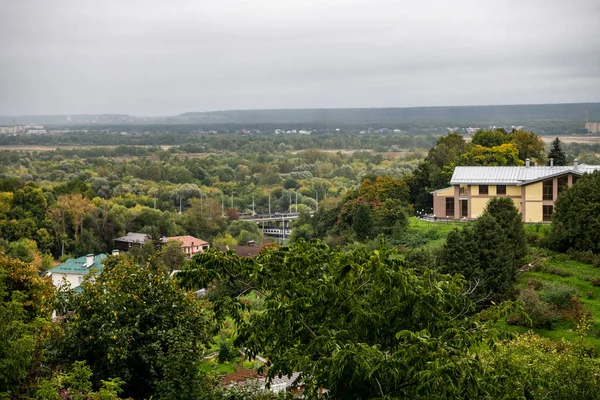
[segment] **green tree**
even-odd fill
[[[545,147],[543,140],[533,132],[519,130],[511,134],[511,143],[514,143],[518,149],[518,156],[520,160],[524,161],[528,158],[536,161],[542,165],[546,162]]]
[[[469,295],[473,298],[479,300],[498,299],[509,290],[515,282],[518,269],[523,263],[527,248],[524,229],[520,214],[511,198],[494,198],[489,201],[484,212],[475,223],[473,227],[467,226],[461,231],[455,230],[448,235],[447,240],[443,248],[442,255],[443,270],[448,273],[461,274],[467,279],[470,285]]]
[[[510,143],[497,146],[491,148],[478,145],[471,145],[466,153],[462,154],[460,158],[460,165],[502,166],[517,166],[522,165],[525,163],[519,159],[519,150],[515,144]]]
[[[37,268],[31,264],[26,263],[0,254],[0,397],[17,398],[24,386],[30,373],[41,356],[41,352],[45,337],[44,333],[49,329],[51,324],[49,320],[53,298],[53,287],[50,279],[39,277]]]
[[[565,251],[570,248],[582,251],[591,251],[595,253],[600,253],[600,171],[583,175],[571,188],[561,193],[555,203],[554,213],[552,219],[551,237],[554,248],[560,251]]]
[[[165,244],[163,245],[159,253],[160,260],[165,267],[170,272],[174,270],[180,270],[183,266],[186,261],[187,256],[182,246],[183,242],[176,240],[170,240]]]
[[[395,250],[382,246],[374,250],[358,249],[337,252],[320,243],[300,241],[290,246],[266,249],[255,259],[237,257],[232,252],[224,253],[212,250],[199,255],[188,268],[177,276],[189,288],[203,287],[213,279],[237,282],[258,291],[264,299],[264,310],[244,319],[239,297],[224,298],[215,305],[218,316],[230,315],[238,323],[236,345],[245,347],[249,356],[261,355],[269,360],[268,377],[300,371],[308,393],[315,396],[323,386],[333,398],[342,399],[395,397],[400,398],[455,398],[476,397],[477,382],[465,378],[478,361],[469,354],[471,346],[479,344],[486,327],[466,317],[473,309],[473,305],[464,294],[463,277],[443,275],[428,269],[419,272],[407,267]]]
[[[471,142],[475,145],[480,145],[486,147],[494,147],[511,142],[511,136],[503,129],[479,129],[473,136]]]
[[[567,162],[566,159],[566,155],[562,149],[561,142],[557,136],[552,142],[551,149],[547,156],[548,160],[553,159],[553,164],[557,166],[565,166]]]
[[[73,297],[63,306],[71,311],[61,322],[64,335],[54,343],[55,361],[63,365],[78,360],[86,361],[94,373],[92,381],[98,387],[101,380],[117,376],[127,382],[124,388],[124,395],[136,398],[167,398],[174,399],[195,398],[201,379],[198,375],[198,364],[208,339],[209,321],[202,304],[196,301],[177,286],[176,282],[169,278],[168,273],[123,257],[114,257],[105,261],[105,266],[95,279],[85,279],[82,285],[83,292]]]

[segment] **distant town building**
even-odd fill
[[[586,115],[585,128],[588,132],[589,133],[600,133],[600,122],[589,122],[588,119],[588,113],[586,110]]]
[[[586,122],[585,126],[586,130],[590,133],[600,133],[600,122]]]

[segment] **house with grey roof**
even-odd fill
[[[147,242],[151,241],[151,237],[144,233],[129,232],[124,236],[114,239],[114,248],[121,251],[129,251],[132,247],[141,246]]]
[[[489,200],[496,197],[506,197],[512,199],[516,206],[520,211],[524,222],[536,223],[541,222],[550,222],[554,209],[554,203],[560,193],[570,187],[584,174],[600,170],[600,166],[580,164],[575,160],[572,166],[532,166],[527,159],[525,166],[460,166],[456,167],[450,182],[451,186],[431,192],[433,196],[433,213],[435,218],[445,218],[459,220],[469,220],[478,218],[483,212]]]

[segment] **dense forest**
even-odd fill
[[[559,195],[551,224],[524,225],[512,199],[492,199],[479,219],[470,222],[430,223],[414,217],[431,209],[430,191],[447,186],[456,165],[520,166],[527,158],[543,166],[549,159],[598,163],[598,147],[556,142],[548,148],[534,132],[495,130],[478,131],[469,142],[455,132],[439,137],[410,137],[403,134],[286,136],[199,135],[192,142],[184,133],[181,144],[167,148],[159,146],[75,147],[52,150],[0,151],[0,398],[69,399],[266,399],[303,397],[340,399],[523,398],[591,399],[600,397],[600,230],[600,173],[587,174]],[[111,253],[116,238],[129,232],[144,232],[153,240],[129,252],[107,256],[99,273],[86,275],[78,291],[66,285],[55,288],[45,273],[59,262],[88,254]],[[287,241],[265,237],[256,223],[240,219],[240,214],[291,212],[300,214]],[[179,244],[160,242],[162,236],[192,235],[210,242],[212,248],[187,260]],[[230,373],[253,370],[259,379],[248,385],[223,384]],[[273,392],[267,383],[292,375],[296,391]],[[255,242],[260,249],[256,257],[241,257],[233,250],[237,245]],[[146,140],[116,134],[117,139]]]

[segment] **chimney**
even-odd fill
[[[530,160],[528,157],[526,160],[526,168],[529,168],[530,166]]]
[[[94,263],[94,254],[90,254],[86,255],[85,267],[88,268]]]
[[[574,166],[574,170],[577,170],[578,168],[578,160],[576,159],[574,159],[573,166]]]
[[[553,158],[550,158],[550,166],[553,167]]]
[[[112,253],[113,256],[119,256],[120,252],[118,249],[113,249],[111,253]]]

